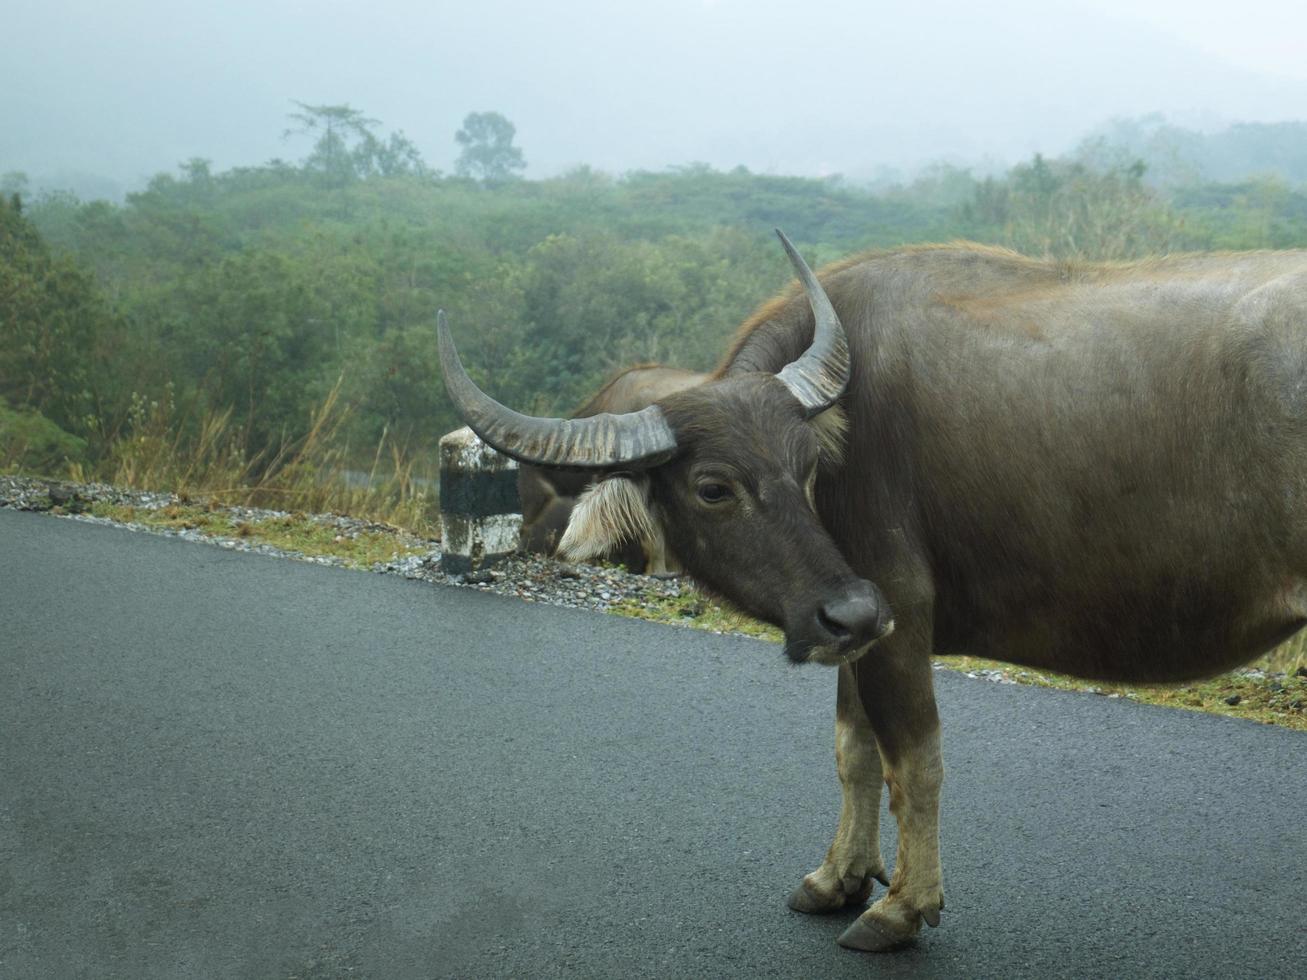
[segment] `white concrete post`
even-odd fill
[[[483,443],[468,427],[444,435],[439,442],[440,470],[439,486],[442,529],[442,569],[449,574],[465,574],[481,569],[517,549],[522,520],[517,489],[517,463]]]

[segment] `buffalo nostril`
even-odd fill
[[[845,640],[851,637],[863,637],[875,635],[879,627],[881,612],[879,603],[868,597],[856,596],[825,603],[819,609],[817,613],[818,624],[836,640]]]
[[[827,612],[827,608],[823,607],[818,610],[817,617],[819,625],[834,638],[843,639],[850,635],[851,631],[842,623],[833,617]]]

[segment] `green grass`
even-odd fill
[[[340,559],[350,568],[367,569],[376,563],[427,552],[423,539],[394,528],[373,528],[362,530],[346,530],[299,513],[252,519],[245,519],[215,505],[177,504],[156,509],[98,503],[90,509],[95,516],[162,529],[194,529],[208,536],[241,538],[255,544],[263,544],[313,557],[327,556]]]
[[[1224,674],[1202,681],[1176,685],[1132,685],[1092,682],[1049,672],[1036,671],[981,659],[964,657],[946,657],[939,661],[949,669],[970,672],[980,669],[998,670],[1019,683],[1042,687],[1090,692],[1106,696],[1114,695],[1143,703],[1242,718],[1307,732],[1307,677],[1300,677],[1290,670],[1283,677],[1269,676],[1262,678],[1236,672]],[[1264,659],[1250,665],[1267,671],[1276,669]],[[1236,704],[1227,703],[1237,698]]]
[[[780,643],[784,635],[775,628],[691,589],[684,589],[681,595],[675,598],[649,597],[639,600],[627,599],[613,604],[609,609],[616,614],[656,622],[682,625],[713,632],[742,634]]]

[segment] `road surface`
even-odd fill
[[[1307,956],[1307,736],[1253,724],[1081,695],[937,675],[947,770],[942,831],[947,903],[942,923],[906,952],[872,957],[835,946],[852,914],[812,919],[787,910],[784,897],[825,852],[839,807],[832,757],[833,672],[787,666],[776,646],[372,575],[329,569],[42,516],[0,510],[0,978],[327,977],[1303,977]],[[893,859],[892,820],[883,847]]]

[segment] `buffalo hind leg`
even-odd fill
[[[923,921],[936,926],[944,903],[939,847],[939,794],[943,776],[939,729],[928,643],[907,628],[889,637],[854,665],[859,692],[879,746],[885,782],[889,789],[889,809],[897,821],[899,844],[892,878],[888,891],[838,938],[841,945],[859,950],[884,951],[903,944],[917,934]]]
[[[856,680],[851,665],[839,667],[835,733],[836,764],[842,792],[842,806],[837,831],[825,859],[819,868],[807,875],[789,898],[789,907],[804,913],[823,913],[865,903],[871,894],[874,879],[889,885],[879,845],[879,821],[882,777],[881,760],[872,729],[858,693]]]

